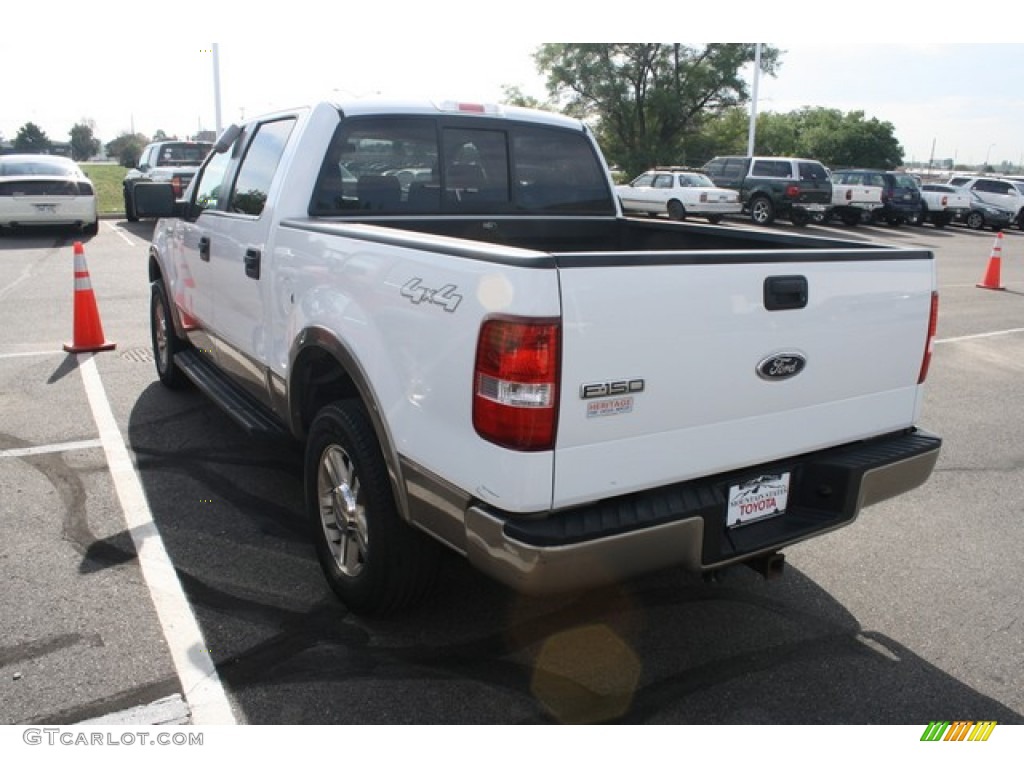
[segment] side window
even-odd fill
[[[797,164],[801,180],[811,180],[822,181],[827,180],[828,176],[823,166],[817,163],[806,163],[802,162]]]
[[[226,174],[233,153],[226,151],[222,153],[214,153],[196,180],[196,192],[195,203],[202,210],[217,210],[223,198],[223,194],[225,190]]]
[[[232,194],[227,207],[228,211],[257,216],[261,214],[266,203],[268,193],[278,165],[295,122],[294,117],[263,124],[258,127],[242,161]]]
[[[647,188],[652,186],[653,174],[645,173],[635,179],[630,186],[637,188]]]
[[[725,182],[738,182],[742,180],[746,171],[747,161],[742,158],[730,158],[724,160],[719,172],[721,180]]]
[[[605,168],[588,135],[578,130],[567,130],[538,126],[516,125],[512,130],[511,150],[514,198],[514,210],[527,210],[533,213],[601,215],[611,215],[615,210]],[[490,173],[491,167],[489,159],[484,158],[485,169]]]
[[[665,174],[659,174],[655,179],[654,187],[660,189],[672,189],[672,176]]]

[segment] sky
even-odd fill
[[[518,0],[512,14],[497,4],[446,0],[412,6],[312,2],[308,0],[261,6],[224,0],[214,5],[184,2],[152,11],[120,0],[93,0],[88,18],[48,23],[42,36],[10,34],[20,21],[39,28],[38,13],[6,8],[0,54],[0,135],[11,141],[25,122],[36,122],[52,140],[67,140],[70,127],[83,119],[94,121],[96,136],[104,143],[127,131],[185,136],[217,128],[213,44],[217,42],[221,124],[323,98],[371,95],[435,97],[498,102],[507,84],[542,99],[548,97],[531,55],[542,42],[667,37],[707,40],[762,38],[784,51],[777,76],[759,79],[758,112],[786,112],[807,106],[863,111],[866,117],[891,122],[908,164],[948,158],[964,164],[1024,163],[1024,44],[1002,39],[1024,29],[1024,7],[995,0],[962,33],[955,18],[932,20],[918,18],[921,4],[906,12],[893,9],[898,4],[861,0],[862,12],[827,23],[822,3],[782,2],[787,11],[776,19],[755,14],[765,4],[731,0],[727,17],[703,8],[725,4],[678,0],[679,11],[665,14],[665,4],[650,4],[651,12],[626,13],[620,3],[603,19],[596,3]],[[791,25],[780,20],[799,19],[806,4],[811,20]]]

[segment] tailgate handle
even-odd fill
[[[206,236],[202,236],[199,240],[199,256],[202,261],[210,261],[210,238]]]
[[[261,252],[257,249],[250,248],[246,250],[244,261],[245,275],[254,279],[260,279],[260,270]]]
[[[772,276],[765,279],[764,284],[764,301],[765,309],[769,311],[775,311],[805,308],[808,302],[808,285],[806,277],[798,275],[794,276]]]

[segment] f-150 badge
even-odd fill
[[[757,375],[762,379],[772,381],[784,380],[796,376],[805,368],[807,361],[802,355],[795,353],[782,353],[773,355],[761,361],[756,368]]]
[[[408,299],[415,305],[423,303],[429,303],[442,307],[445,311],[450,313],[455,312],[463,297],[456,292],[457,286],[448,284],[438,289],[431,289],[423,286],[420,278],[412,278],[401,288],[400,295]]]

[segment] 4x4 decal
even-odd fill
[[[432,289],[424,287],[420,278],[413,278],[402,287],[400,294],[416,305],[426,302],[440,306],[448,313],[455,312],[462,300],[462,295],[456,293],[457,285],[448,284],[438,289]]]

